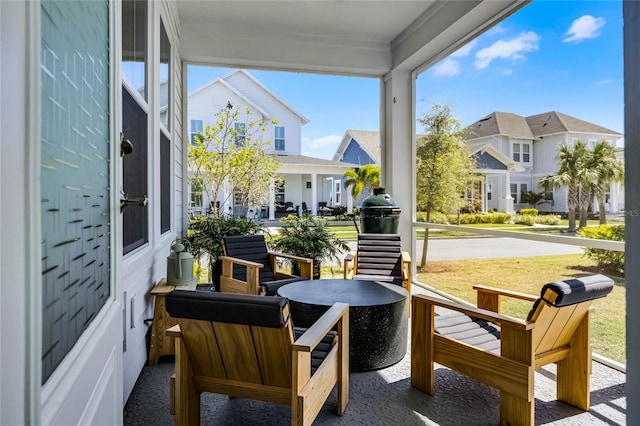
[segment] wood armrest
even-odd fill
[[[426,303],[456,311],[470,316],[501,324],[507,324],[514,328],[524,330],[533,329],[535,323],[525,321],[507,316],[491,311],[470,306],[466,306],[459,303],[449,301],[442,299],[438,299],[423,295],[412,295],[412,303]]]
[[[229,262],[233,264],[237,264],[242,265],[249,267],[255,267],[262,268],[264,265],[260,263],[250,261],[233,257],[227,256],[220,256],[217,258],[221,260],[224,262]]]
[[[346,279],[352,279],[353,277],[353,268],[349,271],[349,264],[353,262],[355,262],[356,255],[357,254],[353,252],[349,252],[345,257],[343,263],[343,278]],[[353,265],[355,268],[355,263]]]
[[[411,259],[410,254],[407,252],[403,251],[402,254],[402,262],[410,264],[412,262]]]
[[[181,330],[179,325],[177,324],[165,330],[166,335],[167,335],[171,337],[181,337]]]
[[[502,289],[486,286],[480,285],[474,285],[473,289],[479,292],[485,293],[496,294],[499,296],[505,296],[523,300],[534,302],[538,299],[538,297],[524,293],[518,292]]]
[[[293,255],[289,254],[274,252],[269,252],[268,254],[272,256],[284,258],[292,260],[303,263],[311,263],[313,259]]]
[[[333,327],[336,324],[344,318],[348,318],[349,312],[349,305],[346,303],[337,302],[325,313],[293,343],[293,350],[303,352],[311,352]]]

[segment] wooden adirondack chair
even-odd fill
[[[312,279],[313,261],[311,259],[280,253],[269,252],[266,245],[263,235],[250,235],[248,236],[230,236],[222,238],[224,256],[218,257],[222,264],[222,273],[220,279],[221,291],[226,292],[258,295],[262,291],[269,295],[275,295],[279,287],[292,282]],[[276,271],[276,262],[278,258],[283,258],[297,262],[300,266],[300,276],[289,275]]]
[[[411,259],[409,253],[402,251],[400,235],[394,234],[386,234],[364,233],[358,235],[356,252],[347,254],[344,260],[344,266],[343,275],[344,279],[355,279],[389,282],[404,287],[411,298]]]
[[[584,410],[588,410],[590,401],[591,348],[589,341],[589,324],[592,311],[591,300],[607,295],[613,289],[613,280],[601,275],[585,277],[543,285],[540,298],[519,293],[481,286],[474,287],[478,292],[478,309],[422,295],[413,295],[412,302],[411,380],[413,386],[430,394],[434,393],[434,363],[438,363],[474,378],[500,390],[500,425],[534,425],[534,373],[536,369],[550,363],[557,363],[557,398]],[[500,296],[508,296],[535,302],[526,321],[499,314]],[[454,310],[453,314],[435,315],[436,306]]]
[[[284,298],[204,292],[174,291],[166,296],[166,310],[179,323],[166,332],[175,338],[176,349],[175,396],[175,420],[177,425],[200,425],[200,393],[209,392],[292,405],[291,425],[311,425],[333,388],[337,386],[337,415],[343,415],[348,402],[349,374],[349,306],[343,303],[336,303],[308,329],[293,328],[290,318],[288,300]]]

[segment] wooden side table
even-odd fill
[[[197,280],[194,280],[191,284],[178,286],[167,285],[165,277],[158,282],[158,284],[152,289],[151,294],[155,296],[154,313],[152,324],[150,345],[148,363],[151,366],[157,365],[159,358],[164,355],[175,354],[175,349],[173,339],[166,335],[166,329],[176,325],[177,321],[168,314],[166,310],[166,294],[176,289],[181,290],[192,291],[196,291]]]

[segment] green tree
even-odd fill
[[[581,214],[581,227],[584,217],[584,223],[586,226],[586,210],[588,206],[590,198],[592,197],[591,184],[594,180],[596,175],[588,166],[591,160],[591,155],[585,143],[580,140],[571,146],[564,144],[560,146],[558,153],[559,169],[555,175],[543,177],[540,181],[541,186],[546,189],[553,188],[567,187],[568,193],[567,201],[568,205],[568,231],[576,231],[576,221],[575,214],[576,208],[580,208]]]
[[[373,193],[373,189],[380,186],[380,167],[373,164],[368,164],[353,170],[347,170],[343,176],[345,178],[344,185],[345,189],[351,188],[351,194],[354,199],[358,197],[362,193],[365,188],[368,188],[370,193]]]
[[[251,110],[245,108],[242,113],[229,102],[225,107],[216,112],[214,123],[206,125],[203,132],[198,133],[189,147],[187,157],[190,177],[189,182],[192,187],[201,183],[210,200],[218,201],[221,195],[226,192],[226,198],[220,201],[222,205],[236,192],[242,205],[246,207],[257,204],[267,200],[269,183],[276,178],[278,163],[277,155],[267,153],[267,148],[272,142],[262,140],[262,136],[267,130],[267,122],[263,120],[251,121]],[[218,214],[216,203],[213,203],[214,214]],[[245,126],[236,128],[236,123],[245,123]],[[271,124],[278,124],[277,120],[271,120]],[[233,190],[224,191],[229,188]]]
[[[418,209],[426,212],[426,221],[430,222],[432,212],[441,212],[445,213],[460,209],[460,197],[471,179],[474,164],[461,137],[461,130],[459,121],[451,115],[452,108],[448,105],[443,106],[436,104],[418,120],[424,127],[424,135],[417,140],[417,170],[416,185],[417,203]],[[428,246],[429,228],[427,228],[424,235],[421,267],[425,267]]]
[[[592,192],[598,201],[599,213],[599,225],[606,225],[606,209],[605,204],[607,192],[610,190],[611,184],[624,181],[624,168],[621,162],[615,156],[615,151],[612,145],[603,140],[595,145],[592,152],[589,168],[596,172],[596,178],[592,183]]]

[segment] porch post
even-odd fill
[[[274,179],[272,179],[269,185],[269,209],[268,216],[269,220],[275,220],[275,184],[273,180]]]
[[[412,228],[411,224],[415,216],[415,201],[414,158],[415,146],[414,117],[415,79],[412,72],[407,70],[393,70],[384,77],[382,82],[381,105],[381,184],[392,197],[402,211],[400,218],[398,231],[401,236],[404,248],[409,248],[413,256],[415,243],[412,239]]]
[[[311,208],[312,216],[317,216],[318,194],[318,182],[317,173],[312,173],[311,175],[312,189],[311,193],[312,195],[311,204]]]

